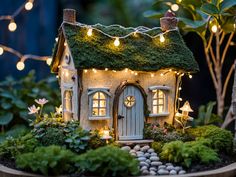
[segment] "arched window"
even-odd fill
[[[88,93],[89,97],[89,119],[92,120],[99,120],[106,119],[110,118],[110,112],[109,108],[110,94],[107,89],[90,89]]]
[[[73,115],[71,114],[73,113],[72,110],[73,112],[72,103],[72,98],[73,94],[72,96],[73,92],[70,90],[66,90],[64,91],[63,100],[63,112],[64,116],[63,116],[65,120],[66,121],[71,119]]]

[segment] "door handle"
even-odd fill
[[[125,116],[119,115],[118,114],[118,119],[123,119],[124,117]]]

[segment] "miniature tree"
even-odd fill
[[[231,62],[231,66],[225,79],[222,76],[223,67],[226,62],[226,60],[230,61],[230,58],[227,58],[227,54],[235,32],[236,24],[235,20],[236,0],[205,0],[201,1],[191,0],[156,0],[153,6],[154,10],[150,10],[145,12],[145,16],[154,18],[158,18],[162,17],[165,12],[170,9],[176,12],[179,19],[179,28],[185,32],[194,32],[198,34],[201,38],[203,42],[205,57],[214,86],[216,94],[217,100],[217,114],[222,117],[224,109],[225,101],[225,97],[229,81],[234,69],[234,62]],[[226,127],[228,125],[222,124]]]

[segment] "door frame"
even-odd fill
[[[143,97],[144,104],[144,123],[146,122],[146,118],[145,115],[147,108],[147,95],[145,91],[141,86],[138,81],[134,82],[130,81],[124,81],[118,86],[115,92],[115,94],[113,104],[113,126],[115,138],[115,140],[118,140],[118,111],[119,99],[121,94],[127,86],[133,86],[137,88],[141,93]]]

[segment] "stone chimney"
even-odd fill
[[[165,14],[164,17],[161,18],[160,21],[162,31],[166,31],[169,30],[174,29],[176,28],[178,23],[178,19],[176,17],[175,13],[171,12],[173,11],[168,10]]]
[[[63,12],[63,21],[65,22],[72,23],[76,23],[76,10],[72,9],[64,9]]]

